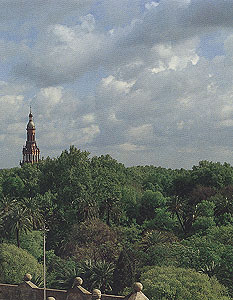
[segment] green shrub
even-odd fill
[[[4,244],[0,244],[0,283],[18,284],[22,282],[25,274],[28,273],[32,274],[36,276],[41,276],[42,274],[43,268],[31,254],[24,250],[15,246],[15,245],[3,243]]]
[[[228,295],[226,290],[214,277],[210,278],[205,274],[201,274],[193,270],[189,269],[180,268],[172,267],[158,267],[154,266],[146,271],[141,276],[141,281],[144,286],[144,292],[147,297],[151,300],[229,300],[231,299]]]

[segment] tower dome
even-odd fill
[[[33,121],[31,120],[30,119],[27,125],[27,129],[34,129],[35,131],[35,125]]]

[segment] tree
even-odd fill
[[[173,254],[179,259],[179,265],[184,267],[193,268],[200,272],[207,274],[209,277],[216,276],[218,280],[228,288],[233,296],[232,283],[231,281],[233,272],[233,251],[232,240],[233,226],[223,226],[223,228],[213,227],[208,229],[206,235],[204,236],[195,235],[187,240],[182,241],[183,249],[182,246],[177,248],[177,252]]]
[[[10,174],[3,179],[2,186],[2,192],[4,196],[7,196],[11,198],[18,198],[22,196],[24,191],[24,184],[22,180],[19,176],[14,174],[12,175]]]
[[[87,202],[90,200],[90,194],[92,194],[92,182],[90,166],[89,153],[80,151],[72,145],[69,150],[63,151],[59,157],[54,159],[48,158],[40,163],[39,166],[42,173],[40,180],[40,189],[41,193],[38,197],[45,205],[47,200],[53,205],[52,212],[53,216],[49,226],[50,230],[48,234],[48,244],[50,249],[52,248],[58,252],[61,245],[61,240],[66,238],[66,237],[70,232],[73,225],[82,221],[86,214],[83,213],[83,209],[88,208]],[[49,212],[49,206],[47,206],[47,212]]]
[[[111,197],[106,197],[101,201],[100,208],[100,217],[105,220],[107,225],[110,226],[113,220],[114,223],[119,223],[120,216],[121,214],[120,203],[119,198]]]
[[[126,182],[126,172],[124,166],[116,161],[109,155],[103,156],[98,157],[93,157],[91,161],[91,168],[93,183],[93,199],[98,203],[99,209],[99,215],[102,220],[106,221],[107,225],[118,224],[122,213],[122,207],[121,203],[122,193],[122,187]]]
[[[219,189],[223,188],[225,186],[233,184],[233,169],[230,165],[226,163],[222,164],[218,162],[216,163],[208,161],[201,161],[198,166],[193,166],[191,174],[192,180],[193,181],[195,185],[200,185],[212,187]]]
[[[177,177],[179,178],[178,182],[178,186],[176,186],[175,195],[171,199],[169,203],[169,209],[172,213],[176,215],[183,232],[185,236],[187,236],[193,233],[193,225],[199,215],[201,210],[198,206],[202,201],[207,200],[216,193],[214,189],[210,187],[200,186],[199,185],[195,186],[194,183],[190,177],[189,178]],[[214,223],[213,221],[207,219],[206,226],[209,222],[210,225]],[[203,220],[200,220],[202,224],[199,225],[204,225]],[[184,186],[182,188],[182,181]],[[212,208],[212,202],[211,205]]]
[[[233,245],[233,225],[225,225],[227,226],[213,227],[208,229],[206,234],[208,238],[212,241],[217,241],[222,244],[227,245]]]
[[[141,276],[141,281],[144,287],[144,292],[150,300],[159,300],[157,299],[165,300],[172,300],[170,299],[179,300],[228,300],[232,299],[228,296],[227,291],[214,277],[210,279],[207,275],[201,274],[193,270],[189,269],[180,268],[172,267],[158,267],[154,266],[144,272]]]
[[[151,220],[155,217],[156,213],[156,209],[159,208],[165,207],[166,204],[168,199],[161,194],[163,193],[156,191],[157,192],[150,191],[152,190],[148,190],[144,192],[141,199],[139,209],[139,216],[138,220],[141,224],[146,220]]]
[[[167,169],[160,167],[149,166],[148,168],[144,167],[145,173],[143,177],[143,189],[146,190],[160,191],[163,195],[168,196],[169,196],[170,193],[172,188],[173,180],[174,177],[176,173],[174,170],[168,169]]]
[[[233,186],[227,186],[221,190],[214,196],[209,199],[215,203],[215,214],[214,212],[215,219],[218,225],[222,225],[233,224]]]
[[[10,213],[5,214],[3,219],[4,221],[4,229],[12,232],[15,233],[18,248],[19,246],[20,248],[20,234],[23,232],[27,233],[27,232],[32,230],[32,226],[33,224],[30,212],[29,211],[26,206],[22,206],[18,203],[16,203],[14,207],[8,212]]]
[[[174,227],[175,223],[175,221],[172,217],[171,213],[168,209],[168,201],[169,201],[168,197],[164,197],[161,192],[158,191],[154,192],[150,190],[148,190],[143,193],[139,206],[139,209],[138,216],[137,220],[139,224],[143,224],[144,229],[155,229],[170,230]]]
[[[12,233],[7,230],[6,223],[7,218],[8,216],[11,212],[13,208],[17,201],[8,196],[2,196],[0,199],[0,232],[1,238],[10,238]]]
[[[30,205],[32,208],[35,207],[35,209],[42,218],[43,222],[44,223],[49,224],[55,221],[53,217],[54,217],[55,212],[58,210],[57,199],[57,195],[56,193],[52,193],[50,190],[42,194],[38,194],[33,198],[32,199],[32,203],[31,201]]]
[[[144,221],[143,226],[144,229],[157,229],[171,231],[175,228],[176,224],[176,221],[172,218],[171,214],[166,207],[162,207],[160,208],[156,208],[155,211],[155,215],[153,219]]]
[[[224,251],[225,246],[217,241],[213,241],[206,236],[195,235],[190,238],[182,241],[183,248],[178,246],[176,254],[180,261],[179,265],[188,268],[192,268],[199,272],[205,273],[210,277],[216,275],[218,269],[221,264],[222,259],[222,255]]]
[[[181,226],[183,233],[186,233],[186,229],[184,225],[183,214],[183,203],[182,198],[181,198],[177,196],[172,196],[168,202],[168,209],[171,213],[173,217],[176,216],[180,226]]]
[[[113,290],[114,294],[118,294],[122,292],[126,286],[127,287],[132,286],[132,285],[135,281],[136,275],[136,264],[134,255],[132,249],[126,248],[124,248],[121,252],[117,261],[115,269],[113,275]]]
[[[80,276],[79,268],[77,263],[71,259],[67,259],[67,260],[61,258],[56,255],[53,250],[48,250],[50,251],[46,251],[46,255],[47,277],[47,284],[50,288],[61,289],[68,289],[72,287],[74,280],[75,277]]]
[[[138,218],[139,206],[139,201],[141,197],[141,193],[136,190],[133,186],[124,186],[122,190],[122,198],[121,200],[123,212],[123,216],[121,218],[127,225],[131,224],[136,221],[137,216]]]
[[[205,235],[196,234],[180,242],[175,241],[168,244],[164,243],[160,243],[143,248],[143,253],[145,253],[144,264],[148,265],[169,266],[173,265],[178,267],[195,269],[197,272],[205,274],[211,277],[216,276],[220,283],[224,284],[228,289],[232,296],[233,294],[232,286],[233,260],[233,226],[229,225],[228,226],[216,227],[211,227],[207,229]]]
[[[43,268],[37,261],[33,256],[26,251],[18,248],[15,245],[3,243],[0,246],[0,282],[3,283],[13,284],[17,284],[21,283],[26,273],[34,274],[37,276],[42,276],[42,272]]]
[[[41,231],[37,231],[33,230],[33,231],[26,233],[28,234],[23,233],[21,237],[21,242],[20,244],[21,248],[25,250],[38,260],[42,258],[43,256],[43,232]]]
[[[80,275],[84,280],[85,284],[89,290],[92,290],[96,288],[102,290],[100,291],[104,293],[113,291],[112,290],[113,275],[114,269],[114,265],[115,264],[104,261],[96,261],[88,260],[81,262],[79,265],[79,269]]]
[[[117,237],[117,233],[106,224],[100,220],[96,219],[83,222],[78,225],[74,225],[70,234],[67,239],[64,240],[63,246],[60,252],[63,257],[69,257],[71,256],[77,260],[77,261],[82,260],[103,261],[110,262],[115,261],[118,256],[120,248],[118,242]]]
[[[44,224],[44,220],[43,213],[41,210],[41,209],[38,204],[39,204],[36,198],[23,198],[20,202],[20,204],[21,206],[26,208],[27,212],[30,217],[32,223],[32,227],[34,230],[42,228]]]
[[[214,241],[220,243],[224,246],[223,249],[221,257],[221,261],[216,273],[217,274],[215,274],[219,281],[223,284],[228,288],[233,298],[232,273],[233,275],[233,225],[226,225],[228,226],[213,227],[208,229],[207,231],[207,235],[208,239],[214,242]]]
[[[211,201],[204,200],[202,201],[196,205],[196,215],[195,220],[193,223],[193,230],[196,234],[198,232],[203,234],[204,233],[205,233],[208,228],[216,226],[216,224],[214,220],[214,214],[215,204]]]
[[[36,196],[40,191],[40,182],[42,175],[42,174],[39,167],[40,167],[39,164],[22,164],[24,165],[20,168],[16,170],[16,172],[23,182],[24,183],[24,187],[23,196],[27,198],[32,198]]]
[[[141,240],[138,244],[140,250],[137,252],[140,252],[139,258],[143,267],[146,265],[152,266],[153,265],[163,266],[164,265],[172,265],[176,264],[176,260],[172,254],[173,244],[178,243],[178,239],[173,233],[164,231],[154,230],[149,231],[145,232]]]

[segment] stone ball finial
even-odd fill
[[[98,289],[94,289],[92,293],[92,297],[95,299],[100,299],[101,297],[101,291]]]
[[[53,297],[47,297],[47,300],[55,300],[55,298]]]
[[[32,277],[31,274],[27,273],[26,275],[25,273],[24,280],[25,281],[31,281]]]
[[[139,282],[135,282],[134,284],[134,288],[135,292],[139,292],[142,291],[143,287],[143,285]]]
[[[83,279],[80,277],[76,277],[75,276],[73,285],[76,286],[81,286],[83,283]]]

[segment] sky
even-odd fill
[[[128,166],[139,165],[152,165],[170,168],[190,168],[203,160],[233,163],[233,0],[56,0],[0,0],[0,168],[9,168],[17,166],[22,158],[22,148],[25,143],[29,109],[31,105],[36,127],[36,140],[43,157],[57,157],[64,150],[73,145],[94,155],[110,154],[114,158]]]

